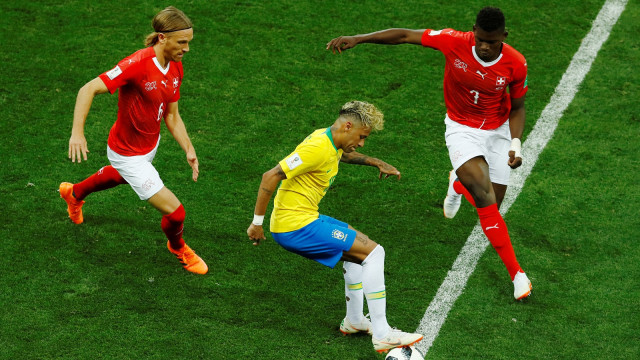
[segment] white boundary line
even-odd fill
[[[591,30],[585,37],[554,92],[549,103],[544,109],[522,148],[522,152],[524,161],[523,165],[511,173],[510,184],[501,207],[501,214],[506,214],[524,186],[525,181],[535,164],[540,154],[552,136],[563,113],[572,101],[581,83],[584,79],[603,44],[608,38],[612,28],[625,8],[628,0],[608,0],[603,6],[593,23]],[[489,245],[479,224],[477,224],[472,231],[467,241],[425,313],[416,331],[424,335],[424,339],[415,347],[425,355],[432,345],[447,317],[448,313],[457,299],[461,294],[469,277],[473,272],[479,259]]]

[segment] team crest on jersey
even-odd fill
[[[155,184],[151,179],[147,179],[143,184],[142,187],[144,191],[149,191]]]
[[[346,237],[344,233],[341,231],[337,229],[334,229],[332,233],[332,237],[338,240],[340,240],[345,241]]]
[[[467,70],[468,65],[459,59],[456,59],[454,63],[454,65],[458,68],[460,68],[464,70],[465,73]]]
[[[174,78],[173,81],[173,87],[176,88],[178,87],[179,83],[179,82],[178,78]]]
[[[156,81],[152,81],[154,82],[147,82],[145,85],[145,89],[146,91],[150,91],[156,89]]]
[[[504,86],[506,83],[507,78],[505,77],[498,76],[496,80],[496,86]]]
[[[456,162],[458,161],[463,154],[459,151],[455,151],[451,156],[451,161],[455,163]]]

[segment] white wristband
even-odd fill
[[[521,151],[521,140],[518,138],[513,138],[511,142],[511,144],[510,151],[514,151],[515,154],[514,157],[517,158],[519,157],[522,158]]]
[[[258,226],[262,226],[264,219],[264,215],[255,215],[254,213],[254,217],[252,223],[252,224]]]

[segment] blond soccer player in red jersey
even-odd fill
[[[433,30],[388,29],[368,34],[336,37],[326,45],[329,50],[341,52],[362,43],[372,43],[393,45],[406,43],[428,47],[441,51],[445,57],[444,95],[447,112],[445,119],[446,130],[445,137],[453,170],[449,177],[449,188],[443,207],[445,217],[453,219],[460,206],[460,199],[463,194],[476,209],[483,231],[505,265],[514,285],[514,298],[519,300],[530,295],[532,287],[531,283],[517,261],[505,223],[498,209],[505,195],[510,173],[509,167],[516,169],[522,164],[521,143],[525,120],[525,95],[527,91],[527,66],[525,58],[515,49],[504,42],[508,34],[505,30],[505,20],[501,9],[486,6],[478,13],[473,31],[463,32],[451,29]]]
[[[87,160],[88,147],[84,134],[84,125],[93,99],[97,94],[112,93],[119,89],[117,120],[109,132],[107,153],[110,164],[85,180],[75,184],[64,182],[59,185],[60,196],[66,201],[69,216],[74,223],[79,224],[83,222],[82,208],[85,197],[91,193],[111,188],[121,184],[129,184],[141,200],[145,200],[162,213],[161,227],[168,239],[167,246],[170,252],[178,258],[186,270],[199,274],[206,274],[208,270],[206,263],[185,243],[182,237],[185,212],[183,205],[173,193],[165,187],[152,163],[160,141],[160,127],[163,119],[169,131],[185,152],[187,160],[192,169],[192,181],[197,181],[199,172],[197,156],[178,110],[178,103],[183,75],[182,58],[189,50],[189,43],[193,38],[193,26],[191,21],[182,11],[170,6],[156,14],[152,21],[154,32],[148,35],[145,41],[146,47],[123,59],[112,69],[85,84],[79,91],[76,102],[68,155],[72,162]]]

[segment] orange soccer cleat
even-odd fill
[[[167,246],[170,252],[175,255],[182,264],[185,269],[191,272],[204,275],[208,272],[208,267],[204,261],[185,243],[184,247],[177,251],[171,248],[169,240]]]
[[[82,205],[86,202],[81,200],[80,201],[75,198],[73,194],[73,183],[64,182],[60,184],[59,189],[60,197],[66,201],[67,205],[67,209],[70,219],[76,224],[81,224],[83,221]]]

